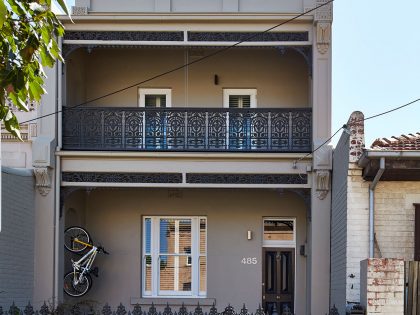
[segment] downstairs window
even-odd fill
[[[163,217],[151,216],[143,219],[143,296],[158,297],[181,296],[202,297],[206,297],[207,273],[206,253],[207,231],[206,217]]]

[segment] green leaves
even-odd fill
[[[6,20],[7,13],[7,9],[5,4],[3,0],[1,0],[0,3],[0,29],[4,28],[3,27],[3,25]]]
[[[51,10],[51,0],[0,0],[0,118],[9,132],[20,138],[18,121],[6,102],[7,98],[20,110],[28,111],[28,100],[40,101],[42,96],[47,91],[43,88],[45,76],[43,66],[54,67],[56,60],[64,61],[56,39],[64,34],[64,27]],[[70,14],[64,0],[55,0],[65,13]]]

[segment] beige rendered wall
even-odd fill
[[[251,311],[261,303],[262,264],[262,229],[263,217],[297,217],[297,249],[306,242],[306,210],[303,200],[295,194],[273,190],[255,189],[185,189],[176,191],[165,189],[95,189],[89,193],[81,192],[71,196],[65,207],[86,214],[73,216],[72,225],[78,217],[81,224],[85,216],[87,228],[96,242],[100,242],[112,254],[108,256],[98,255],[97,262],[100,269],[100,277],[94,279],[94,286],[85,298],[102,303],[107,302],[116,306],[120,301],[128,306],[132,298],[141,298],[141,259],[142,215],[199,215],[206,216],[208,221],[208,246],[207,250],[208,268],[208,277],[207,297],[216,299],[217,307],[224,307],[230,303],[237,309],[245,302]],[[306,258],[297,254],[296,271],[296,314],[308,314],[306,308]],[[243,257],[257,257],[258,265],[245,265],[240,263]],[[246,239],[248,229],[254,232],[252,241]]]
[[[284,54],[274,48],[237,48],[213,57],[212,58],[146,83],[139,86],[145,88],[172,88],[172,102],[174,107],[223,107],[223,88],[250,88],[257,89],[257,107],[310,107],[308,66],[303,57],[298,53],[288,49]],[[86,100],[91,99],[136,83],[208,54],[215,51],[210,49],[196,49],[189,52],[189,58],[185,48],[151,48],[111,49],[97,48],[88,53],[86,49],[80,49],[72,53],[67,60],[67,105],[72,106]],[[134,87],[128,90],[100,100],[88,105],[107,106],[138,106],[138,88]],[[220,84],[214,85],[214,75],[218,75]]]

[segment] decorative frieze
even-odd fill
[[[307,184],[307,174],[238,174],[216,173],[186,173],[186,179],[187,183],[198,184]]]
[[[62,181],[67,182],[82,182],[105,183],[182,183],[182,173],[122,173],[100,172],[62,172]]]
[[[264,33],[258,32],[188,32],[188,41],[207,42],[237,42],[241,41],[258,42],[266,42],[283,41],[287,42],[292,41],[308,41],[308,32],[268,32]]]
[[[315,11],[315,21],[325,21],[332,22],[333,12],[333,8],[332,3],[326,4],[329,0],[316,0],[316,5],[317,9]]]
[[[64,36],[64,40],[79,40],[112,41],[177,41],[184,41],[184,33],[177,31],[166,32],[152,31],[66,31]]]

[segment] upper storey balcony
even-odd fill
[[[310,95],[310,68],[300,49],[271,47],[244,47],[236,48],[147,82],[136,84],[178,66],[198,59],[215,51],[217,47],[116,47],[82,47],[67,55],[64,74],[65,100],[62,116],[62,146],[64,150],[83,151],[150,151],[196,152],[310,152],[312,147],[312,113]],[[122,89],[123,91],[104,97],[103,96]]]

